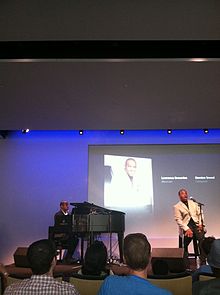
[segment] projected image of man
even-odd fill
[[[137,162],[134,158],[128,158],[124,160],[123,169],[120,169],[120,165],[118,169],[114,169],[111,182],[109,186],[109,191],[105,195],[105,205],[112,207],[139,207],[147,205],[152,205],[152,185],[148,185],[147,176],[146,171],[149,170],[145,167],[144,162],[151,159],[141,159],[143,167],[139,169]]]
[[[135,173],[136,171],[136,161],[132,158],[130,158],[126,160],[125,165],[125,170],[130,180],[132,187],[133,185],[134,181],[133,183]]]
[[[126,174],[124,174],[124,180],[122,177],[121,182],[121,183],[127,191],[126,194],[129,196],[134,197],[138,196],[138,194],[144,193],[143,188],[136,174],[137,166],[137,165],[136,161],[132,158],[128,158],[125,162],[125,167],[124,169]]]

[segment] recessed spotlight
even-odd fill
[[[31,129],[23,129],[22,132],[24,134],[28,133],[30,130]]]
[[[209,130],[207,129],[205,129],[203,130],[205,134],[208,134],[209,132]]]
[[[83,130],[79,130],[79,135],[83,135]]]
[[[167,129],[167,133],[170,134],[172,134],[172,129]]]
[[[124,130],[120,130],[120,134],[123,135],[124,135],[125,131]]]
[[[193,62],[205,62],[209,60],[206,58],[191,58],[190,61]]]

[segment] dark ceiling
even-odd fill
[[[11,59],[18,57],[18,48],[9,52],[9,60],[0,59],[0,100],[1,104],[0,125],[0,130],[10,130],[28,128],[41,130],[56,129],[152,129],[220,128],[220,51],[215,55],[200,55],[199,57],[209,57],[208,61],[202,62],[190,62],[188,57],[198,57],[186,54],[185,48],[180,45],[177,50],[182,52],[181,56],[176,55],[174,50],[170,59],[147,58],[137,59],[82,59],[51,60],[45,59],[37,60],[25,59],[16,61]],[[220,37],[220,1],[209,0],[191,1],[173,1],[169,2],[161,0],[133,1],[128,0],[124,1],[71,1],[65,0],[61,2],[56,0],[38,1],[25,0],[20,2],[8,1],[2,1],[0,5],[0,41],[67,40],[160,40],[164,41],[173,40],[212,40],[218,41]],[[159,50],[160,57],[164,57],[164,50]],[[125,58],[127,52],[125,47],[123,52]],[[35,53],[39,51],[39,47],[35,47]],[[201,46],[196,48],[201,52]],[[134,52],[138,58],[138,51]],[[182,57],[177,59],[171,57]]]
[[[195,128],[220,128],[220,61],[194,62],[175,60],[107,61],[61,61],[27,62],[0,62],[0,86],[1,108],[0,127],[7,130],[28,128],[33,129],[141,129],[165,129],[170,128],[174,129]]]

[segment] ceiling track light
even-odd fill
[[[199,57],[200,58],[190,58],[189,61],[194,62],[206,62],[209,60],[207,58],[203,58]]]
[[[172,134],[172,129],[167,129],[167,133],[170,134]]]
[[[84,131],[83,133],[83,130],[79,130],[79,135],[83,135]]]
[[[209,130],[207,129],[203,129],[204,133],[207,134],[209,133]]]
[[[125,131],[124,130],[120,130],[120,134],[123,135],[124,135]]]
[[[31,130],[29,129],[22,129],[22,133],[25,134],[29,132]]]

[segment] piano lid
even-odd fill
[[[109,209],[96,205],[95,204],[84,201],[83,203],[70,203],[70,205],[74,206],[73,210],[75,210],[78,212],[76,213],[87,214],[91,213],[108,214],[126,214],[123,212]]]

